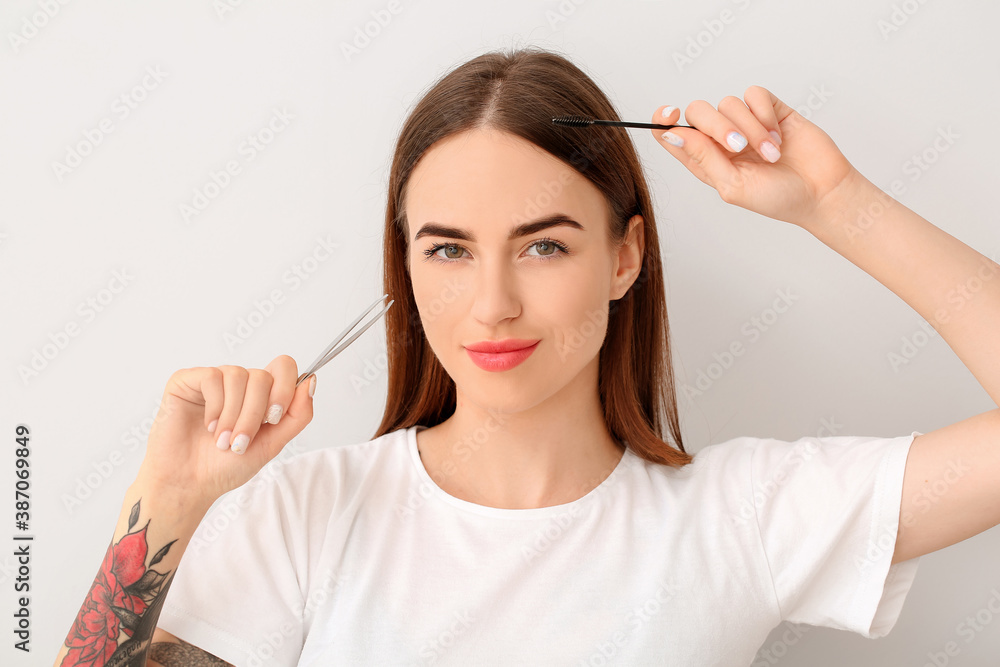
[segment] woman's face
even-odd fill
[[[492,129],[468,131],[443,139],[426,152],[411,175],[406,192],[408,267],[419,313],[430,346],[464,397],[487,409],[494,406],[514,412],[530,408],[578,380],[596,383],[598,354],[607,329],[608,301],[620,298],[637,275],[641,260],[641,217],[633,217],[636,238],[619,253],[608,244],[608,209],[603,193],[571,167],[524,139]],[[465,346],[504,339],[539,341],[529,356],[513,368],[486,370],[475,363]],[[517,228],[558,215],[563,224],[537,227],[511,239]]]

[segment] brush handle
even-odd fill
[[[654,129],[670,129],[676,127],[687,127],[693,129],[698,129],[685,125],[668,125],[622,121],[594,120],[593,124],[598,125],[596,124],[611,126]]]

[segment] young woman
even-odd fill
[[[627,129],[556,127],[550,118],[566,114],[618,119],[614,106],[584,73],[557,53],[526,49],[478,56],[446,75],[425,94],[402,128],[391,169],[385,231],[384,289],[396,302],[386,315],[389,393],[382,422],[372,440],[271,461],[311,420],[315,377],[296,388],[297,364],[283,355],[260,370],[229,366],[182,369],[170,378],[138,477],[128,491],[107,557],[55,664],[297,664],[748,665],[771,630],[785,619],[883,637],[895,623],[922,556],[1000,523],[1000,411],[991,411],[935,431],[895,437],[807,437],[791,442],[743,436],[686,454],[677,415],[656,223],[644,175]],[[1000,371],[991,337],[1000,329],[1000,288],[995,264],[884,194],[853,168],[828,136],[765,89],[754,86],[714,107],[699,99],[684,110],[689,127],[653,132],[653,138],[726,202],[801,227],[873,276],[935,326],[996,402],[1000,400]],[[678,123],[678,110],[668,106],[655,112],[653,122]],[[943,486],[934,503],[920,502],[923,490]]]

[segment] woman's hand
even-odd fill
[[[295,388],[298,373],[294,358],[280,354],[264,369],[248,369],[237,366],[201,367],[179,370],[168,379],[159,410],[148,439],[145,457],[137,478],[155,489],[181,495],[206,508],[221,495],[247,482],[311,421],[313,415],[312,398],[309,391],[314,375]],[[277,423],[263,423],[272,405],[281,406]]]
[[[720,100],[718,111],[704,100],[697,100],[688,105],[684,113],[687,123],[698,129],[674,128],[668,132],[683,139],[683,146],[675,146],[663,138],[664,130],[652,130],[655,139],[700,180],[715,188],[724,201],[772,218],[807,228],[827,214],[826,208],[835,207],[833,193],[841,194],[854,186],[861,176],[826,133],[762,87],[753,85],[745,91],[745,102],[732,95]],[[677,124],[680,113],[675,108],[667,118],[662,116],[662,107],[655,112],[652,122],[660,124]],[[727,135],[736,131],[745,139],[743,148],[729,146]],[[767,160],[765,142],[770,142],[781,153],[775,162]],[[777,132],[779,139],[772,137],[771,131]]]

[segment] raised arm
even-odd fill
[[[235,366],[203,367],[178,371],[168,381],[137,478],[127,490],[116,528],[102,563],[54,663],[57,667],[147,664],[176,665],[227,664],[155,627],[175,572],[195,530],[217,497],[246,483],[311,421],[315,376],[296,387],[297,369],[293,358],[281,354],[264,369],[247,369]]]
[[[856,172],[821,218],[807,230],[889,288],[933,326],[998,405],[1000,401],[1000,266],[910,210]],[[893,563],[924,555],[968,538],[1000,523],[1000,409],[994,409],[919,436],[912,443],[905,468],[899,526]]]
[[[801,227],[879,281],[917,311],[938,332],[999,406],[1000,390],[1000,266],[932,224],[877,188],[850,164],[827,134],[762,87],[751,85],[741,100],[733,95],[721,99],[717,110],[702,99],[689,104],[684,115],[693,128],[676,127],[666,133],[653,129],[653,137],[699,179],[714,188],[725,202]],[[905,467],[900,517],[893,562],[911,559],[966,539],[1000,523],[1000,410],[995,409],[914,438]],[[654,113],[654,123],[677,123],[677,109],[668,107],[669,114]]]

